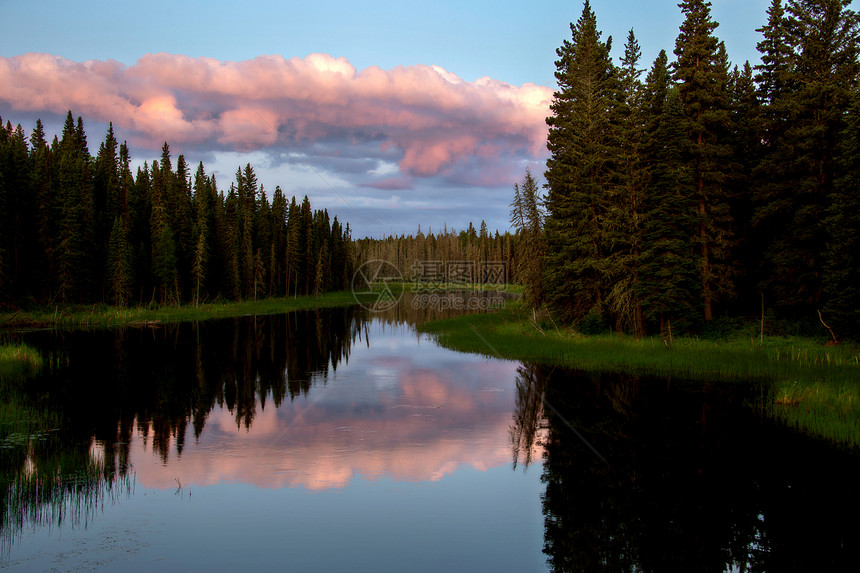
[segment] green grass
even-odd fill
[[[818,340],[796,337],[750,337],[739,334],[717,341],[687,337],[675,338],[671,343],[655,337],[637,339],[629,336],[612,334],[584,336],[569,328],[560,328],[553,324],[535,324],[516,302],[497,313],[464,316],[425,324],[418,328],[433,335],[441,345],[453,349],[493,357],[555,365],[583,370],[683,378],[687,380],[765,383],[771,388],[771,400],[762,407],[768,415],[800,430],[842,443],[860,447],[860,355],[856,346],[825,346]]]
[[[5,312],[0,315],[0,327],[49,327],[58,328],[103,327],[194,321],[252,315],[278,314],[298,310],[353,305],[357,301],[351,292],[343,291],[314,296],[308,296],[261,299],[257,300],[216,302],[198,305],[165,306],[152,308],[140,307],[123,308],[104,305],[68,306],[30,310],[26,312]]]

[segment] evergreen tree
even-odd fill
[[[611,274],[611,288],[606,298],[607,304],[618,330],[628,329],[636,336],[643,334],[642,310],[636,287],[638,280],[638,261],[642,247],[642,213],[646,175],[642,154],[644,130],[642,105],[643,87],[640,78],[643,70],[638,67],[641,56],[641,50],[633,30],[630,30],[618,73],[619,77],[615,124],[619,131],[620,161],[618,165],[619,177],[619,192],[612,208],[610,219],[616,224],[612,242],[614,246],[609,256],[608,264]]]
[[[519,284],[524,285],[523,300],[534,308],[540,307],[544,299],[544,261],[546,253],[545,248],[544,223],[545,215],[542,210],[538,185],[528,168],[522,182],[514,184],[514,199],[511,205],[511,221],[517,235],[519,249],[515,271]]]
[[[823,285],[824,289],[824,310],[829,324],[843,336],[860,338],[860,91],[854,90],[854,102],[847,119],[847,124],[841,138],[843,145],[837,157],[839,172],[834,191],[831,195],[824,222],[828,235],[828,243],[825,254]]]
[[[62,216],[59,226],[58,257],[58,285],[60,299],[65,302],[81,302],[92,300],[90,291],[94,248],[92,237],[94,208],[90,167],[90,156],[86,146],[86,139],[81,118],[75,123],[69,110],[56,154],[58,158],[58,185]]]
[[[764,28],[765,41],[759,45],[763,60],[759,76],[765,104],[763,110],[765,151],[759,174],[768,180],[758,188],[754,219],[759,235],[767,240],[762,267],[766,270],[763,285],[770,293],[774,303],[790,315],[811,317],[820,306],[824,258],[822,254],[826,248],[825,210],[830,203],[836,174],[835,158],[851,95],[858,79],[858,19],[847,0],[790,0],[782,17],[779,1],[772,4],[768,26]]]
[[[45,300],[55,291],[54,274],[56,267],[56,247],[58,239],[57,225],[60,218],[54,174],[54,159],[50,148],[45,138],[44,128],[41,120],[37,120],[30,139],[31,188],[35,196],[37,216],[36,225],[37,241],[35,246],[37,260],[34,262],[37,268],[35,280],[38,285],[33,293],[38,300]]]
[[[125,227],[120,216],[115,216],[114,221],[109,239],[106,263],[109,295],[112,304],[122,307],[126,306],[131,299],[133,280],[133,267],[131,253],[127,239]]]
[[[578,321],[590,312],[602,313],[610,279],[607,259],[612,246],[613,223],[611,212],[618,186],[619,151],[616,128],[612,124],[617,86],[616,71],[610,58],[611,41],[603,42],[590,3],[586,0],[581,17],[571,28],[572,41],[565,41],[557,51],[556,76],[559,86],[551,105],[552,114],[547,120],[549,127],[548,146],[551,156],[547,163],[546,179],[548,188],[546,230],[547,249],[546,272],[546,300],[567,319]]]
[[[649,85],[653,94],[666,94],[666,100],[660,107],[660,116],[650,123],[653,130],[649,135],[652,154],[649,163],[651,177],[645,194],[643,250],[639,258],[639,275],[636,287],[646,319],[652,325],[659,325],[661,335],[674,322],[676,331],[690,327],[695,321],[694,306],[699,299],[701,287],[694,249],[694,239],[697,225],[695,199],[690,196],[689,189],[693,182],[693,169],[683,160],[688,146],[685,117],[682,110],[678,88],[666,92],[664,86]],[[652,77],[656,83],[665,78],[661,69],[666,61],[657,59]]]
[[[104,142],[101,144],[93,166],[93,179],[94,239],[95,246],[94,259],[96,266],[92,270],[94,274],[94,282],[100,286],[107,286],[106,290],[113,292],[113,284],[110,266],[104,267],[114,224],[117,217],[123,217],[120,193],[121,188],[119,163],[117,154],[118,144],[114,133],[112,124],[110,124]]]
[[[698,226],[696,234],[704,321],[713,319],[713,304],[734,295],[733,222],[730,206],[730,194],[726,170],[731,154],[728,136],[730,122],[729,103],[727,90],[728,74],[725,50],[712,32],[719,25],[710,18],[710,3],[703,0],[684,0],[680,5],[685,18],[676,41],[675,53],[678,59],[674,66],[674,77],[678,85],[681,104],[687,119],[685,129],[689,142],[683,161],[692,167],[692,184],[689,193],[697,204]]]
[[[195,306],[199,306],[200,294],[200,290],[206,278],[206,265],[208,256],[207,239],[207,230],[204,222],[199,227],[198,239],[195,247],[192,271],[192,276],[194,283],[194,300]]]
[[[326,279],[329,272],[330,266],[329,251],[326,243],[323,243],[318,256],[315,273],[313,292],[316,297],[326,292]]]
[[[732,150],[727,183],[730,188],[730,207],[733,214],[737,276],[736,281],[739,305],[738,310],[752,312],[761,303],[757,283],[759,279],[755,270],[759,260],[758,247],[761,243],[759,238],[754,235],[751,226],[753,207],[753,188],[755,184],[754,172],[761,156],[760,106],[751,66],[747,61],[742,70],[734,69],[730,79],[731,107],[731,125],[730,142]]]
[[[178,275],[176,267],[176,245],[173,233],[169,225],[165,224],[161,229],[159,234],[153,245],[152,273],[160,292],[160,300],[162,304],[169,303],[175,303],[179,301],[178,284]]]

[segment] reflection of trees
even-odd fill
[[[0,530],[5,550],[24,526],[87,520],[106,497],[118,495],[133,483],[128,462],[133,433],[140,433],[166,463],[172,449],[181,457],[188,424],[199,438],[213,409],[225,406],[234,416],[237,427],[250,427],[258,410],[308,393],[315,382],[324,380],[348,356],[368,317],[351,309],[323,309],[275,316],[249,317],[147,328],[67,333],[40,332],[27,336],[46,358],[42,375],[12,392],[5,383],[0,390],[6,412],[14,410],[16,419],[38,420],[39,429],[28,425],[10,433],[5,424],[0,429]]]
[[[527,467],[532,461],[532,455],[535,445],[541,445],[539,438],[546,426],[543,401],[545,389],[544,385],[545,379],[543,367],[533,364],[523,364],[517,369],[516,388],[516,399],[513,424],[510,431],[514,469],[519,463]]]
[[[407,288],[398,304],[382,312],[373,313],[376,319],[394,325],[418,325],[431,321],[456,317],[468,314],[492,311],[496,309],[495,304],[501,300],[510,300],[516,297],[512,294],[504,291],[446,290],[435,290],[428,288],[417,286]]]
[[[181,456],[187,425],[192,426],[195,437],[199,437],[212,410],[224,407],[234,415],[237,427],[250,427],[258,410],[273,402],[275,406],[308,392],[315,381],[325,381],[330,369],[349,356],[351,346],[361,333],[367,317],[351,309],[324,309],[286,314],[169,325],[161,327],[39,336],[33,341],[51,356],[42,394],[50,397],[54,407],[63,411],[69,431],[116,445],[125,456],[134,431],[151,440],[153,447],[166,462],[173,443]]]
[[[854,517],[860,508],[860,500],[853,486],[860,460],[766,426],[742,404],[739,388],[706,387],[703,391],[686,391],[673,381],[670,389],[664,381],[535,369],[530,376],[545,379],[548,427],[544,472],[545,552],[554,571],[703,571],[844,570],[857,564],[859,527]],[[572,425],[609,463],[601,461],[567,424]]]

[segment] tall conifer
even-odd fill
[[[552,115],[546,120],[549,126],[548,145],[551,156],[547,163],[546,179],[548,188],[546,229],[547,247],[546,281],[548,302],[566,318],[580,321],[590,311],[602,314],[609,281],[607,257],[611,248],[609,216],[618,186],[618,134],[612,122],[617,90],[616,71],[610,58],[611,41],[601,41],[595,14],[586,0],[581,16],[575,25],[571,25],[572,38],[557,49],[556,76],[559,86],[551,105]]]
[[[713,319],[713,305],[734,295],[733,226],[726,169],[731,153],[728,136],[730,122],[729,101],[727,90],[728,72],[724,48],[713,33],[718,24],[711,19],[710,9],[711,3],[703,0],[685,0],[679,5],[686,18],[681,26],[675,49],[674,79],[678,84],[680,101],[686,117],[685,129],[689,144],[683,160],[692,168],[692,183],[689,192],[696,204],[698,223],[696,238],[702,298],[702,315],[705,321]]]

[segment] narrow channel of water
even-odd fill
[[[424,318],[399,309],[382,316],[353,307],[144,328],[69,333],[39,332],[24,336],[48,358],[46,372],[26,386],[2,390],[23,413],[59,421],[56,427],[25,435],[6,432],[0,451],[1,567],[10,569],[195,570],[387,571],[596,571],[744,571],[831,570],[858,563],[860,457],[778,427],[757,415],[753,407],[767,389],[582,373],[467,355],[442,349],[408,325]]]

